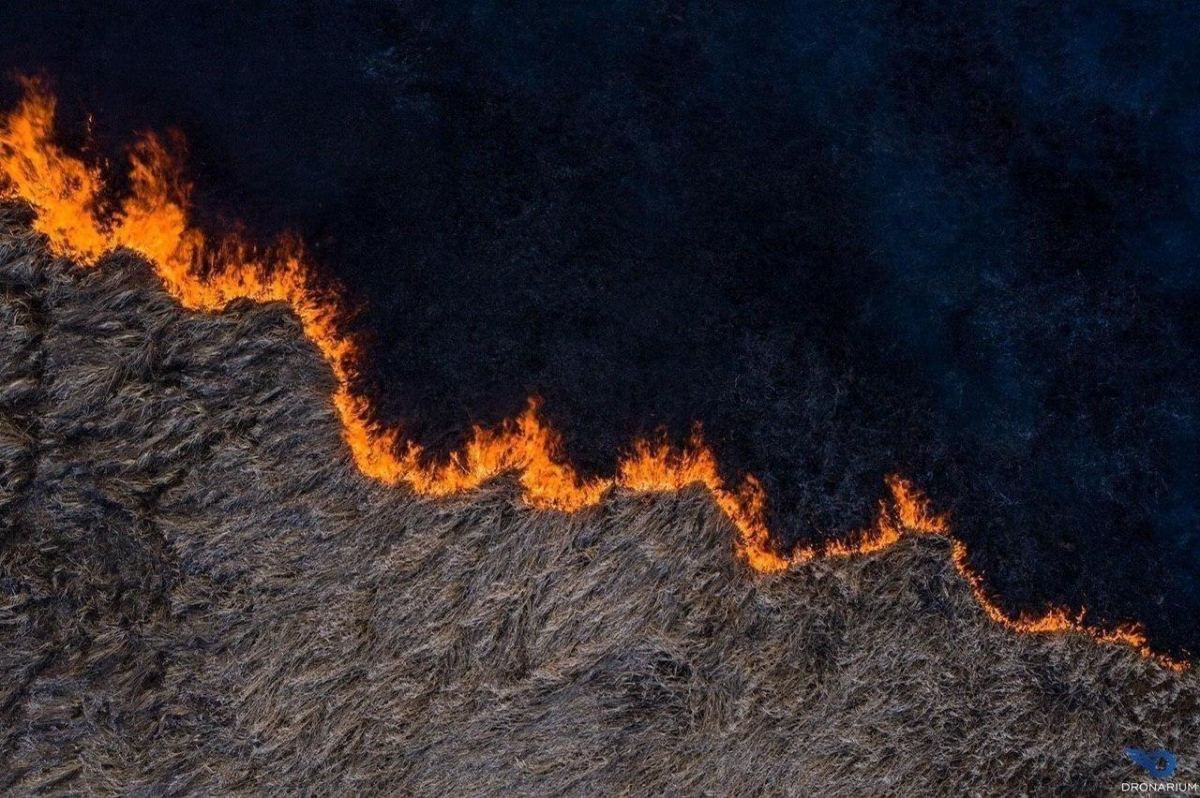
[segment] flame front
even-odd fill
[[[475,427],[470,442],[443,462],[431,462],[420,446],[373,422],[370,402],[353,388],[358,347],[342,326],[343,307],[338,295],[319,287],[300,243],[289,239],[261,252],[235,236],[212,241],[188,221],[189,188],[173,150],[154,135],[146,135],[131,151],[130,192],[119,203],[108,203],[100,171],[67,154],[52,141],[56,101],[40,82],[24,79],[25,97],[0,127],[0,182],[37,209],[36,229],[47,237],[53,251],[91,266],[104,253],[125,246],[150,260],[167,291],[188,309],[220,313],[233,299],[287,303],[332,371],[336,384],[333,403],[355,465],[365,475],[389,485],[404,484],[419,494],[440,497],[471,490],[504,473],[518,473],[524,500],[536,508],[573,512],[598,504],[613,487],[644,492],[676,491],[695,483],[704,485],[736,530],[735,549],[754,571],[772,573],[817,559],[857,556],[888,549],[908,534],[944,537],[950,541],[952,563],[987,616],[1008,630],[1020,633],[1078,632],[1102,643],[1122,644],[1171,670],[1182,671],[1187,663],[1150,650],[1142,628],[1132,625],[1103,629],[1085,624],[1084,613],[1055,608],[1040,615],[1009,616],[987,592],[981,575],[970,566],[965,543],[952,536],[946,516],[933,513],[927,500],[909,482],[894,476],[887,479],[891,497],[881,502],[874,526],[857,534],[819,547],[803,546],[782,554],[772,543],[766,519],[764,489],[752,475],[734,489],[724,483],[714,454],[697,431],[682,449],[640,439],[619,463],[614,477],[583,479],[563,458],[560,436],[540,419],[536,400],[517,418],[490,429]]]

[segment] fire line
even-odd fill
[[[24,98],[0,125],[0,186],[36,208],[35,229],[47,237],[52,251],[90,267],[107,251],[125,247],[146,257],[167,290],[185,309],[220,313],[233,299],[287,303],[332,371],[336,385],[333,404],[354,463],[364,475],[389,485],[404,484],[421,495],[440,497],[472,490],[503,473],[516,473],[527,505],[570,513],[598,504],[613,487],[643,492],[674,492],[694,483],[703,484],[736,530],[734,548],[754,572],[773,573],[819,559],[849,557],[883,551],[909,535],[942,537],[949,541],[951,562],[988,618],[1011,632],[1030,634],[1075,632],[1100,643],[1124,645],[1164,667],[1180,673],[1189,663],[1152,650],[1140,624],[1123,624],[1107,629],[1085,623],[1085,610],[1050,609],[1041,614],[1007,614],[985,587],[982,574],[970,567],[966,545],[952,534],[946,515],[935,514],[925,496],[901,476],[888,476],[889,499],[881,500],[874,526],[820,547],[800,546],[785,554],[772,544],[766,520],[764,488],[751,474],[734,488],[722,480],[715,455],[697,431],[683,448],[641,439],[619,460],[614,477],[583,479],[563,457],[560,435],[541,420],[535,399],[519,417],[490,429],[476,426],[468,443],[443,461],[432,463],[418,444],[375,422],[369,400],[352,388],[361,347],[343,328],[344,304],[338,293],[319,288],[300,242],[290,239],[260,251],[235,235],[212,241],[188,221],[191,185],[184,179],[177,151],[152,134],[143,135],[130,151],[130,191],[117,203],[109,202],[100,170],[65,152],[53,140],[55,97],[41,81],[23,78]]]

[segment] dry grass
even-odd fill
[[[1169,748],[1179,755],[1181,778],[1200,779],[1200,678],[1166,672],[1124,648],[1098,646],[1078,636],[1016,637],[988,623],[952,570],[942,540],[911,540],[871,558],[801,567],[782,577],[755,577],[732,554],[730,526],[700,489],[673,495],[613,495],[599,508],[570,517],[525,509],[504,481],[454,501],[423,501],[362,479],[350,463],[329,404],[330,375],[283,308],[242,305],[216,317],[183,312],[159,290],[144,263],[120,254],[87,272],[50,258],[25,228],[19,208],[0,210],[0,680],[0,791],[13,794],[602,795],[1105,794],[1138,774],[1120,752],[1125,745]]]

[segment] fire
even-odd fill
[[[183,179],[177,149],[148,134],[131,150],[130,192],[118,202],[110,201],[100,170],[65,152],[53,140],[55,99],[41,82],[24,80],[25,97],[0,126],[0,184],[37,209],[36,229],[46,236],[53,251],[91,266],[106,252],[120,248],[134,250],[150,260],[167,291],[187,309],[219,313],[233,299],[287,303],[330,368],[336,383],[333,401],[352,460],[363,475],[390,485],[405,485],[418,494],[440,497],[471,490],[506,472],[518,474],[524,501],[537,508],[574,512],[597,504],[614,488],[645,492],[676,491],[697,482],[705,487],[736,530],[735,550],[756,572],[775,573],[816,559],[857,556],[882,551],[900,542],[906,534],[943,537],[950,541],[951,562],[987,616],[1008,630],[1026,634],[1078,632],[1099,642],[1125,645],[1169,669],[1182,671],[1188,663],[1151,651],[1140,627],[1129,625],[1106,630],[1084,624],[1083,614],[1054,608],[1041,615],[1008,615],[985,589],[982,576],[970,566],[965,545],[952,536],[946,516],[935,514],[922,494],[900,477],[889,477],[890,499],[881,501],[875,525],[844,540],[782,552],[773,545],[767,524],[765,489],[750,475],[737,488],[726,485],[713,453],[697,430],[682,449],[663,442],[637,441],[611,477],[584,479],[562,456],[561,437],[541,420],[536,400],[518,417],[491,429],[476,427],[466,445],[443,462],[431,462],[420,446],[373,422],[370,402],[353,388],[359,346],[342,327],[343,307],[337,294],[321,288],[299,242],[288,240],[261,252],[235,236],[213,241],[189,222],[190,185]]]

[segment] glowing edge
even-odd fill
[[[1085,613],[1053,607],[1042,614],[1006,614],[985,588],[982,574],[970,567],[966,544],[952,535],[946,516],[934,513],[925,497],[904,478],[889,476],[890,499],[882,501],[873,527],[822,547],[801,546],[785,554],[773,547],[765,518],[765,494],[759,482],[749,474],[735,490],[722,481],[715,456],[697,431],[683,449],[644,440],[636,441],[610,478],[582,479],[562,457],[561,437],[541,420],[534,399],[520,416],[490,429],[475,427],[470,442],[441,463],[431,462],[420,446],[375,423],[369,401],[353,389],[359,350],[354,338],[342,330],[343,304],[339,294],[319,289],[300,243],[286,239],[267,252],[256,251],[234,236],[213,243],[188,222],[190,187],[183,178],[176,153],[153,134],[144,136],[131,151],[130,194],[118,204],[107,203],[101,171],[64,152],[53,141],[55,99],[40,81],[24,79],[25,97],[0,127],[0,179],[9,193],[30,203],[38,212],[35,229],[47,236],[52,251],[90,267],[104,253],[124,246],[148,258],[166,291],[186,309],[220,313],[233,299],[287,303],[331,369],[337,385],[332,400],[354,463],[363,475],[389,485],[403,484],[423,496],[445,496],[471,490],[503,473],[517,473],[527,505],[570,513],[598,504],[613,487],[644,492],[676,491],[695,482],[703,484],[736,530],[735,550],[755,572],[776,573],[815,560],[871,554],[892,547],[907,534],[948,539],[951,561],[987,617],[1009,631],[1027,634],[1078,632],[1099,643],[1124,645],[1161,666],[1181,673],[1190,663],[1152,650],[1140,624],[1122,624],[1108,630],[1085,623]]]

